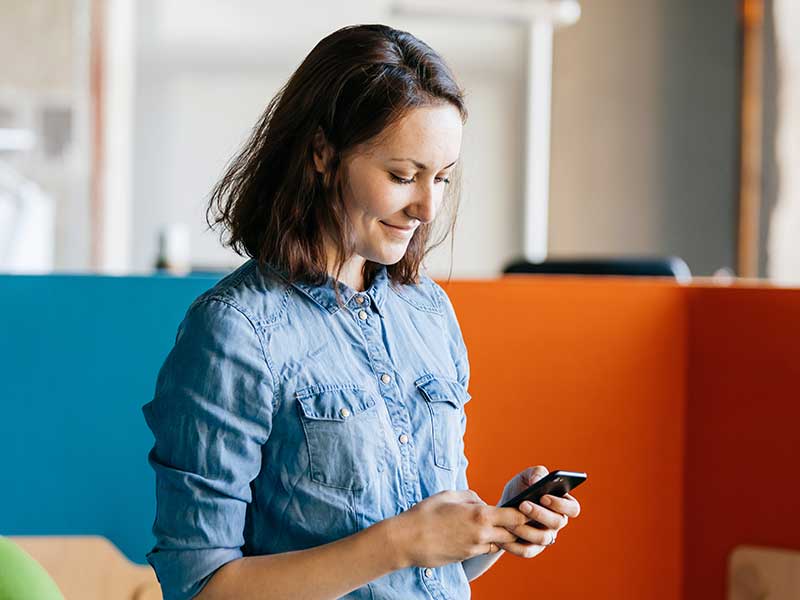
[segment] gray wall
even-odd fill
[[[553,255],[674,254],[684,258],[695,274],[709,274],[721,266],[734,267],[738,193],[738,40],[734,0],[607,0],[582,2],[583,16],[578,24],[557,34],[555,52],[550,233]]]

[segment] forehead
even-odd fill
[[[383,160],[391,158],[410,158],[423,163],[432,165],[438,162],[449,163],[457,159],[459,154],[463,127],[459,111],[450,104],[414,108],[391,125],[370,144],[369,153],[379,159]]]

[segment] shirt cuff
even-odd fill
[[[209,581],[216,570],[225,564],[243,556],[240,548],[233,549],[227,548],[165,550],[156,548],[146,555],[147,561],[153,568],[162,589],[163,600],[189,600],[197,595]]]

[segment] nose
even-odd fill
[[[435,190],[433,186],[429,185],[419,186],[413,203],[405,210],[407,214],[425,224],[431,222],[435,217],[437,208],[439,192]]]

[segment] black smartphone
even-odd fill
[[[545,495],[549,495],[562,497],[581,484],[587,479],[587,474],[582,472],[576,472],[561,470],[557,470],[550,473],[507,502],[501,505],[503,507],[512,507],[517,508],[523,501],[527,500],[539,505],[541,498]],[[545,527],[533,519],[528,524],[540,529]]]

